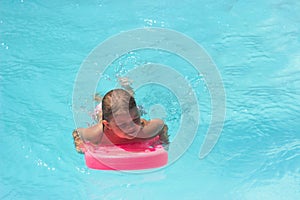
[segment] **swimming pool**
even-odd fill
[[[0,78],[1,82],[0,105],[1,145],[0,180],[0,199],[151,199],[155,198],[190,199],[298,199],[300,195],[300,111],[299,74],[300,64],[299,17],[300,4],[296,1],[269,1],[248,3],[239,1],[182,1],[178,3],[165,0],[148,2],[134,1],[127,2],[97,1],[58,1],[44,2],[23,0],[12,2],[0,2]],[[221,137],[211,152],[203,159],[199,159],[199,150],[205,138],[211,116],[211,101],[209,92],[202,77],[196,76],[190,65],[183,60],[166,52],[154,52],[149,50],[137,51],[118,59],[107,72],[98,89],[101,93],[116,83],[116,74],[124,75],[127,68],[150,62],[162,63],[176,68],[195,89],[201,113],[199,127],[195,139],[182,157],[166,168],[150,173],[135,174],[122,172],[97,171],[86,168],[83,157],[75,152],[71,134],[75,126],[72,109],[72,99],[74,84],[82,62],[96,46],[112,36],[125,31],[144,27],[155,27],[172,29],[191,37],[206,50],[216,65],[222,78],[226,94],[226,117]],[[150,111],[151,105],[160,104],[165,108],[165,120],[170,128],[171,139],[175,139],[181,112],[174,94],[164,88],[153,85],[145,86],[137,92],[137,101]]]

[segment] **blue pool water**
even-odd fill
[[[1,130],[0,199],[200,199],[300,199],[300,39],[300,4],[297,0],[273,1],[269,0],[248,2],[235,0],[225,1],[208,1],[186,0],[178,2],[165,0],[153,1],[62,1],[0,1],[0,126]],[[165,52],[137,51],[116,60],[105,73],[105,77],[97,88],[102,95],[116,83],[116,75],[124,76],[128,68],[149,62],[162,63],[174,67],[190,82],[196,93],[201,114],[199,128],[191,146],[180,159],[163,169],[149,173],[134,174],[123,172],[90,170],[85,166],[83,156],[75,153],[71,133],[75,125],[72,107],[73,89],[77,74],[83,61],[95,47],[108,38],[124,31],[145,27],[156,27],[172,29],[191,37],[205,49],[217,66],[222,79],[226,93],[226,116],[221,137],[212,151],[203,159],[199,159],[199,151],[208,128],[211,116],[211,101],[209,92],[201,76],[197,76],[188,63],[178,57],[169,55]],[[179,127],[181,110],[174,94],[162,87],[150,85],[137,90],[137,101],[145,107],[149,115],[151,106],[159,104],[165,108],[164,120],[170,128],[171,140],[175,138]]]

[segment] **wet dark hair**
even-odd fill
[[[126,90],[120,89],[115,89],[110,91],[103,97],[102,102],[102,120],[110,121],[112,119],[112,115],[121,112],[128,112],[133,108],[137,108],[137,106],[135,100]]]

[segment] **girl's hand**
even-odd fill
[[[164,125],[163,129],[160,131],[158,135],[159,135],[159,138],[162,144],[169,144],[169,139],[168,130],[168,126],[166,125]]]
[[[77,129],[73,131],[72,135],[74,140],[74,144],[77,152],[80,153],[84,154],[85,150],[84,145],[84,143],[80,136],[78,131],[77,130]]]

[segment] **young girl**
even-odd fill
[[[167,135],[168,128],[161,119],[154,119],[147,121],[141,118],[135,101],[131,94],[122,89],[115,89],[107,93],[102,100],[102,120],[100,120],[98,124],[87,128],[79,128],[73,131],[73,136],[76,149],[80,154],[85,152],[84,143],[90,143],[94,145],[111,145],[126,144],[146,141],[157,137],[159,144],[169,144],[168,133]]]

